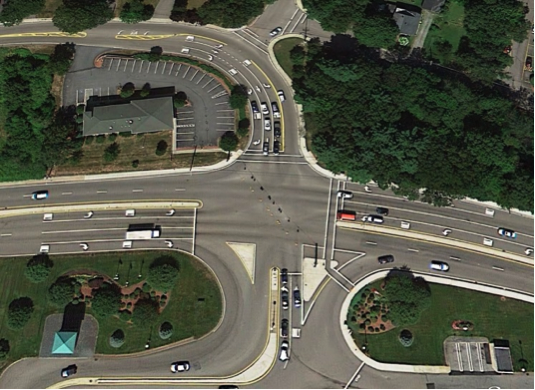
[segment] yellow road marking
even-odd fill
[[[116,34],[115,39],[122,40],[154,40],[172,38],[176,36],[173,34],[171,35],[117,35]]]
[[[10,34],[0,35],[0,38],[26,37],[59,37],[80,38],[85,38],[88,33],[82,32],[71,34],[63,32],[39,32],[37,33],[26,33]]]

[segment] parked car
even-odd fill
[[[187,361],[179,361],[171,364],[170,368],[171,372],[175,373],[180,372],[185,372],[190,370],[190,363]]]
[[[269,109],[266,103],[264,102],[262,102],[261,105],[261,110],[263,115],[269,115]]]
[[[266,140],[263,144],[263,154],[264,156],[268,156],[269,154],[269,141],[267,138]]]
[[[269,37],[274,37],[281,33],[282,31],[282,27],[277,27],[271,31],[269,35],[271,36]]]
[[[276,102],[271,102],[271,105],[274,119],[275,118],[279,118],[281,117],[280,112],[278,106]]]
[[[264,118],[264,130],[267,131],[271,131],[271,121],[269,117],[265,117],[267,118]]]
[[[279,97],[281,102],[284,102],[286,99],[285,95],[283,90],[278,90],[277,93]]]
[[[300,307],[302,302],[301,299],[300,291],[298,287],[295,287],[294,291],[293,292],[294,305],[297,309],[298,308]]]
[[[279,360],[284,361],[290,360],[289,359],[289,343],[287,340],[283,340],[285,341],[282,341],[281,346],[279,358]]]
[[[42,191],[37,191],[33,192],[31,198],[34,200],[44,200],[48,198],[49,197],[49,193],[48,190],[40,190]]]
[[[280,278],[281,278],[281,282],[283,285],[287,284],[288,280],[288,270],[286,268],[282,268],[284,269],[281,269]]]
[[[362,221],[365,222],[375,223],[380,224],[384,223],[384,220],[382,216],[378,215],[367,215],[362,217]]]
[[[506,238],[516,239],[517,235],[518,234],[514,231],[510,229],[502,228],[497,228],[499,229],[497,231],[500,236],[508,237]]]
[[[288,338],[289,332],[289,323],[288,319],[284,318],[281,322],[280,334],[282,338]]]
[[[251,105],[253,112],[254,113],[258,113],[260,112],[257,104],[256,101],[251,101]]]
[[[380,264],[382,264],[394,262],[394,256],[392,255],[382,255],[384,256],[379,256],[378,259],[377,259]]]
[[[77,373],[77,366],[73,364],[74,365],[69,365],[69,366],[61,370],[61,377],[66,378],[71,376]]]
[[[388,208],[381,207],[377,207],[376,210],[377,213],[384,216],[388,216],[389,210]]]
[[[274,137],[279,138],[281,137],[281,125],[279,121],[274,121]]]
[[[287,287],[283,285],[281,288],[281,305],[284,310],[287,310],[289,307],[289,292]]]
[[[275,139],[273,146],[273,154],[277,156],[279,155],[280,151],[280,141],[276,140]]]
[[[437,260],[432,260],[430,263],[430,269],[435,270],[446,272],[449,270],[449,266],[447,263]]]
[[[337,192],[337,196],[338,198],[351,199],[353,198],[353,192],[346,190],[340,190]]]

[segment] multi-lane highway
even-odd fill
[[[450,275],[533,293],[533,269],[530,265],[461,250],[452,246],[441,246],[394,237],[341,229],[336,226],[337,209],[354,210],[359,217],[374,212],[377,206],[389,208],[384,226],[399,228],[401,221],[411,222],[411,230],[438,235],[446,228],[452,229],[450,237],[482,245],[484,237],[493,238],[495,248],[522,255],[530,262],[534,257],[525,255],[525,249],[533,246],[533,219],[499,210],[492,216],[486,214],[484,205],[455,201],[455,207],[441,208],[410,201],[372,186],[367,192],[362,186],[321,176],[307,164],[298,145],[301,128],[291,89],[269,60],[265,46],[240,32],[181,24],[143,23],[132,27],[112,22],[92,30],[83,38],[31,35],[56,30],[50,23],[33,23],[0,30],[0,44],[54,43],[72,41],[79,45],[105,49],[113,48],[146,50],[158,44],[167,52],[179,53],[186,46],[193,57],[207,59],[213,45],[225,45],[210,63],[225,73],[234,68],[238,73],[228,76],[254,90],[251,98],[259,102],[278,101],[282,110],[284,153],[279,156],[261,156],[261,146],[252,145],[240,158],[223,169],[207,173],[152,174],[138,177],[109,176],[94,180],[87,178],[1,186],[0,191],[0,209],[13,209],[38,206],[164,200],[201,200],[203,206],[195,211],[183,211],[172,217],[165,217],[165,209],[149,209],[138,212],[134,220],[161,224],[164,232],[161,240],[142,242],[137,247],[163,247],[166,239],[172,240],[176,247],[194,253],[211,267],[221,282],[226,302],[223,322],[216,332],[197,342],[135,357],[99,357],[77,361],[79,376],[96,377],[169,377],[169,363],[183,357],[189,359],[196,369],[187,375],[198,377],[219,377],[231,375],[249,366],[263,351],[267,340],[270,304],[267,300],[271,267],[289,268],[291,286],[301,285],[302,255],[317,243],[320,258],[333,259],[344,266],[339,272],[351,282],[380,267],[377,255],[392,254],[396,257],[395,265],[406,265],[417,271],[427,271],[430,258],[450,262]],[[290,363],[277,362],[271,372],[254,387],[338,387],[346,385],[360,363],[345,345],[337,324],[340,306],[347,292],[336,283],[328,282],[313,304],[304,302],[308,317],[304,325],[297,309],[280,313],[291,319],[292,326],[301,329],[301,338],[292,340]],[[79,242],[89,243],[89,250],[120,250],[124,229],[131,220],[120,211],[100,211],[88,220],[79,213],[55,213],[53,221],[43,222],[43,214],[0,219],[0,253],[4,256],[36,253],[42,243],[50,243],[51,253],[80,251]],[[29,359],[14,364],[0,378],[0,387],[43,387],[58,382],[58,371],[66,364],[62,359]],[[424,387],[429,378],[419,375],[384,373],[364,367],[361,382],[376,387]],[[228,241],[256,243],[255,284],[251,283],[246,271],[228,245]],[[497,227],[507,227],[519,233],[516,241],[497,236]],[[251,140],[272,137],[264,131],[260,121],[255,121]],[[30,199],[31,192],[41,189],[49,190],[50,198],[39,203]],[[341,187],[353,191],[354,197],[348,200],[337,199],[336,193]],[[278,99],[276,89],[283,89],[288,100],[282,104]],[[194,42],[185,42],[186,35],[195,35]]]

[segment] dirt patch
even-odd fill
[[[51,89],[51,93],[54,97],[55,101],[57,107],[61,107],[63,105],[62,102],[62,94],[65,77],[54,74]]]

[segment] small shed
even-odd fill
[[[72,355],[75,350],[78,333],[76,332],[72,332],[60,331],[55,333],[54,338],[52,349],[52,354],[56,355],[57,354]]]

